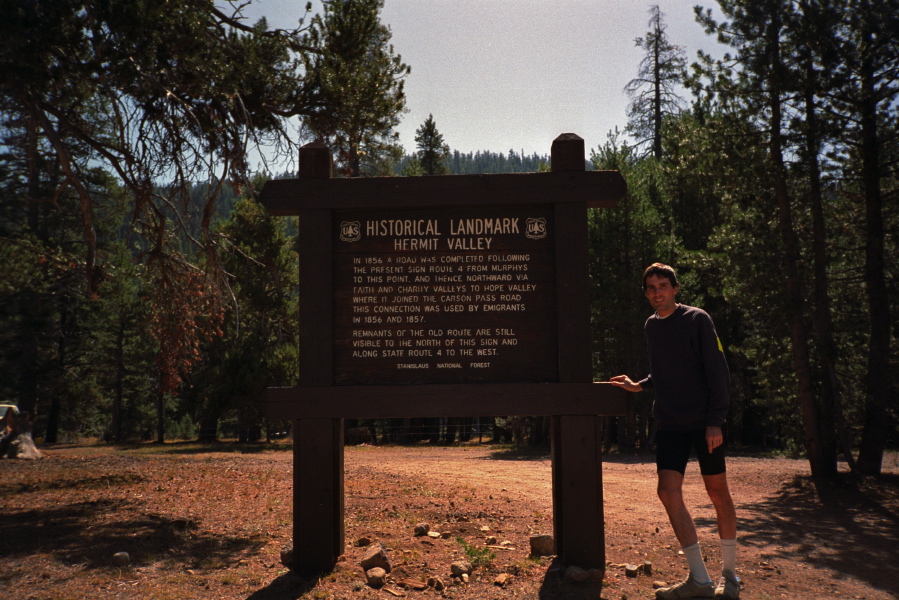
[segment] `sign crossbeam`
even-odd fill
[[[301,210],[320,208],[334,209],[393,208],[419,208],[478,204],[509,205],[584,202],[588,208],[606,208],[614,206],[626,191],[625,181],[617,171],[573,171],[565,172],[365,178],[359,179],[296,179],[270,180],[265,186],[263,202],[272,214],[280,216],[298,215]]]

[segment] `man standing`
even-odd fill
[[[722,429],[728,409],[730,378],[722,347],[711,319],[703,310],[676,303],[678,284],[674,269],[657,262],[646,269],[643,276],[644,293],[656,312],[645,322],[645,333],[650,359],[650,375],[636,383],[625,375],[614,376],[609,382],[632,393],[651,388],[655,390],[653,416],[658,429],[656,439],[656,457],[658,477],[658,492],[678,541],[688,562],[690,574],[682,583],[656,590],[656,598],[662,600],[702,597],[736,600],[739,595],[740,584],[736,572],[736,512],[727,484]],[[723,559],[722,576],[716,585],[710,578],[704,563],[694,522],[684,502],[682,491],[683,480],[691,450],[695,450],[707,492],[715,508]]]

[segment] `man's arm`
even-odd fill
[[[643,387],[638,383],[633,382],[627,375],[619,375],[611,378],[609,382],[614,386],[622,388],[630,392],[639,392],[643,390]]]
[[[728,412],[730,392],[730,376],[723,349],[711,318],[706,315],[704,319],[699,319],[699,336],[705,375],[710,395],[708,409],[706,425],[711,428],[723,426]]]
[[[723,444],[723,431],[721,427],[715,426],[708,426],[706,429],[706,439],[709,453],[711,453],[714,449]]]

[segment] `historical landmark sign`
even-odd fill
[[[523,208],[469,208],[392,211],[342,211],[335,214],[333,247],[334,291],[334,384],[352,384],[510,382],[558,382],[557,342],[554,330],[548,332],[545,324],[556,321],[553,212],[547,205]]]
[[[583,139],[566,133],[552,143],[552,173],[344,179],[331,179],[331,154],[324,146],[311,144],[301,149],[298,179],[270,180],[263,189],[262,202],[274,215],[299,215],[300,291],[300,382],[295,388],[269,388],[264,407],[267,417],[293,419],[294,455],[294,569],[330,570],[343,552],[343,418],[456,417],[551,415],[554,533],[558,554],[567,564],[604,569],[601,449],[601,415],[624,414],[625,394],[618,388],[592,382],[588,268],[587,210],[615,205],[627,189],[618,172],[585,172]]]

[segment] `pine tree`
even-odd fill
[[[828,96],[833,99],[830,108],[836,112],[847,135],[845,141],[850,159],[846,162],[848,179],[864,198],[864,221],[863,228],[864,266],[862,272],[867,298],[869,340],[867,353],[866,400],[863,431],[858,461],[859,470],[867,474],[881,473],[891,392],[895,398],[895,379],[890,366],[893,350],[891,342],[892,321],[888,285],[888,258],[891,253],[887,232],[889,197],[896,194],[896,189],[884,189],[890,180],[890,155],[896,153],[897,141],[894,127],[899,89],[899,47],[895,33],[899,28],[899,0],[854,0],[844,4],[837,26],[837,34],[829,38],[830,48],[839,60],[831,73],[834,88]]]
[[[228,251],[224,256],[225,270],[230,274],[231,301],[226,308],[221,337],[210,340],[202,346],[203,362],[189,374],[190,387],[186,398],[200,424],[200,441],[214,441],[218,422],[228,410],[235,415],[239,441],[257,441],[261,433],[260,398],[269,385],[295,385],[297,374],[297,278],[299,271],[295,240],[287,234],[288,220],[271,216],[258,202],[245,197],[237,202],[228,218],[217,225],[215,230],[227,240]]]
[[[69,188],[61,187],[64,176],[51,147],[29,119],[13,112],[4,116],[0,170],[8,175],[0,184],[0,322],[0,394],[17,400],[19,409],[36,417],[36,430],[46,443],[58,442],[67,431],[98,437],[136,429],[133,406],[144,403],[153,363],[142,349],[153,346],[138,325],[141,301],[136,290],[141,283],[134,273],[138,269],[118,236],[124,217],[127,195],[115,178],[98,168],[85,169],[82,175],[91,197],[98,202],[92,216],[97,238],[96,256],[102,272],[99,300],[92,301],[84,280],[85,264],[80,230],[79,197]],[[128,411],[117,410],[127,404]]]
[[[770,175],[769,198],[776,215],[782,254],[782,282],[797,396],[803,419],[806,451],[813,475],[826,478],[836,472],[835,424],[823,420],[825,414],[815,393],[810,350],[810,336],[805,322],[807,311],[806,283],[800,269],[801,247],[796,231],[796,217],[785,155],[789,152],[789,138],[784,134],[788,124],[787,100],[794,77],[789,54],[788,25],[791,16],[790,7],[781,0],[765,0],[761,2],[738,1],[724,3],[722,7],[729,22],[718,24],[709,13],[699,13],[709,32],[717,32],[720,40],[724,40],[738,50],[735,59],[742,68],[739,78],[731,79],[725,76],[730,72],[719,61],[715,74],[710,76],[716,91],[726,93],[742,105],[748,112],[756,114],[765,121],[759,127],[769,133],[765,142],[768,152],[767,169]]]
[[[298,65],[290,53],[302,51],[298,32],[269,31],[264,20],[251,27],[242,22],[239,2],[212,3],[205,0],[184,0],[175,6],[156,2],[103,2],[95,0],[58,0],[51,2],[30,2],[6,11],[0,29],[0,109],[29,118],[39,136],[50,145],[58,161],[64,184],[78,195],[86,267],[83,273],[95,298],[101,277],[93,216],[98,199],[91,196],[84,156],[115,173],[132,195],[133,222],[161,252],[173,252],[165,243],[168,227],[186,222],[181,208],[189,204],[190,185],[216,171],[220,182],[244,186],[249,182],[248,147],[284,136],[283,118],[304,109],[297,97]],[[206,197],[199,221],[199,244],[212,249],[215,241],[208,233],[217,191]]]
[[[305,128],[308,136],[327,145],[335,152],[339,172],[346,176],[381,175],[389,173],[392,165],[385,164],[384,157],[398,162],[403,155],[395,129],[405,108],[404,80],[410,70],[390,44],[391,33],[388,27],[380,23],[379,16],[384,0],[324,0],[322,13],[312,19],[303,43],[314,50],[303,56],[306,76],[303,82],[302,100]]]
[[[652,155],[657,159],[662,158],[663,146],[662,139],[663,121],[666,116],[677,114],[682,108],[683,100],[676,92],[676,87],[683,82],[686,61],[683,49],[669,42],[662,19],[663,14],[657,4],[650,8],[650,17],[649,26],[653,29],[643,38],[636,38],[635,44],[646,51],[646,55],[640,63],[637,78],[632,80],[624,87],[631,99],[627,112],[629,119],[627,131],[637,139],[638,145],[651,142]]]
[[[450,173],[446,162],[450,154],[450,149],[437,129],[431,113],[422,126],[416,130],[415,140],[418,148],[417,156],[424,175],[441,175]]]

